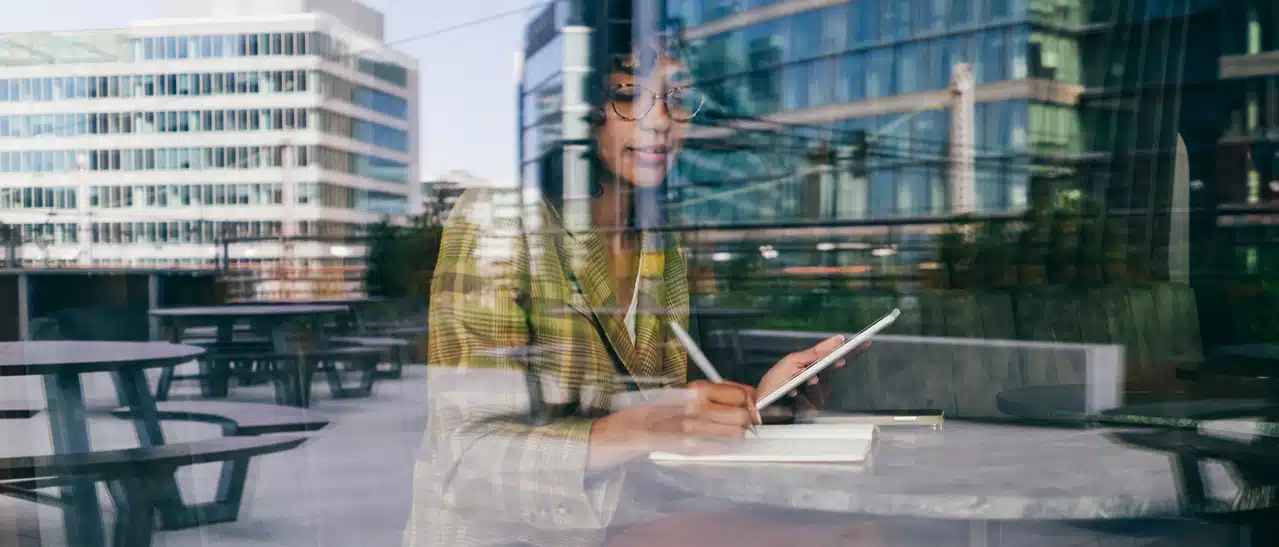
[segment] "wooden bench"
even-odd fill
[[[224,382],[229,380],[231,363],[250,363],[255,369],[255,374],[273,380],[277,404],[304,408],[309,407],[311,398],[311,385],[316,372],[325,372],[332,398],[349,398],[369,396],[376,378],[375,370],[385,351],[379,347],[357,346],[341,347],[285,353],[279,353],[268,351],[216,354],[209,357],[209,369],[222,376],[204,380],[214,382]],[[356,380],[352,385],[343,381],[344,369],[355,372]]]
[[[268,352],[270,347],[270,341],[261,337],[250,337],[246,339],[222,343],[213,338],[193,338],[185,340],[181,343],[205,348],[209,352],[199,362],[199,372],[191,374],[178,374],[175,367],[167,367],[162,371],[156,390],[155,399],[162,402],[168,399],[174,381],[199,381],[201,385],[201,394],[205,397],[225,397],[229,389],[229,381],[233,376],[240,385],[253,385],[261,382],[256,363],[211,359],[220,354],[228,354]]]
[[[364,346],[378,348],[384,351],[390,366],[389,370],[383,371],[379,369],[375,372],[379,377],[397,379],[402,377],[404,364],[407,359],[408,350],[411,344],[408,340],[389,336],[342,336],[329,339],[331,343],[342,345]]]
[[[261,437],[227,437],[208,440],[151,447],[72,454],[0,458],[0,493],[35,502],[63,507],[75,511],[56,496],[39,492],[34,489],[85,481],[106,483],[117,512],[111,547],[151,547],[157,514],[173,510],[164,494],[166,486],[178,469],[185,466],[230,461],[248,463],[253,457],[292,449],[306,441],[305,436],[273,436]]]
[[[269,404],[198,400],[185,400],[157,403],[158,419],[163,420],[192,421],[221,425],[224,436],[253,436],[277,433],[295,433],[316,431],[324,428],[331,422],[316,411]],[[121,408],[113,411],[114,416],[125,419],[134,419],[134,414],[129,408]]]
[[[292,407],[267,404],[201,400],[161,402],[157,406],[157,415],[160,420],[192,421],[220,425],[224,435],[229,437],[317,431],[327,426],[330,420],[313,411]],[[180,529],[204,523],[233,521],[238,515],[248,471],[248,461],[225,461],[220,474],[216,498],[213,502],[188,508],[189,515],[165,526],[166,529]],[[135,419],[135,414],[129,408],[118,408],[111,413],[123,419]]]

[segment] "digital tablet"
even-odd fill
[[[881,318],[871,325],[847,340],[830,354],[807,367],[800,373],[780,387],[761,398],[756,403],[757,410],[762,410],[792,391],[797,389],[810,379],[854,350],[864,344],[881,331],[893,323],[901,314],[900,309],[893,309],[890,313]]]

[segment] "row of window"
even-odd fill
[[[191,110],[187,111],[55,114],[16,116],[0,116],[0,137],[71,136],[128,134],[176,133],[215,131],[255,131],[307,129],[309,110],[302,108],[273,108],[267,109]]]
[[[311,160],[317,165],[326,170],[341,172],[388,182],[407,183],[409,178],[409,168],[407,164],[375,156],[353,153],[330,149],[325,147],[312,147],[316,149]]]
[[[284,204],[282,183],[250,183],[228,184],[203,184],[136,185],[128,186],[93,186],[89,192],[89,205],[93,208],[111,209],[124,208],[162,208],[228,206],[263,206]]]
[[[16,116],[0,116],[0,137],[69,136],[238,131],[261,131],[307,129],[312,118],[318,116],[323,131],[377,146],[408,152],[408,132],[387,126],[334,113],[302,108],[265,108],[258,109],[194,110],[160,112],[55,114]]]
[[[825,104],[873,99],[887,96],[948,87],[953,67],[960,63],[969,63],[978,84],[1027,78],[1030,74],[1027,59],[1029,32],[1025,27],[1011,27],[863,51],[854,51],[803,62],[775,65],[732,76],[715,78],[706,75],[736,71],[727,67],[732,59],[708,54],[694,58],[694,72],[699,78],[698,86],[716,106],[736,115],[757,116],[783,109],[807,108]],[[1074,69],[1068,73],[1078,78],[1077,56]]]
[[[286,70],[281,71],[217,72],[104,76],[88,76],[37,78],[27,78],[0,80],[0,101],[17,102],[45,102],[72,99],[181,96],[307,92],[309,80],[317,71]]]
[[[146,37],[133,39],[135,57],[142,60],[161,60],[178,59],[292,55],[313,55],[320,54],[319,32],[287,32],[283,33],[270,33],[206,36]]]
[[[285,166],[285,155],[295,158],[296,166],[309,166],[312,146],[263,146],[256,147],[157,148],[153,149],[118,149],[35,151],[18,151],[0,152],[0,173],[33,173],[68,172],[80,170],[95,171],[128,171],[220,169],[253,169]]]
[[[193,147],[183,148],[72,150],[46,151],[0,152],[0,173],[28,173],[69,172],[78,170],[99,171],[200,170],[207,169],[250,169],[316,165],[322,168],[390,182],[407,182],[409,165],[379,157],[341,151],[318,146],[281,146],[251,147]]]
[[[359,189],[325,183],[301,183],[299,187],[298,204],[312,204],[330,208],[350,209],[385,215],[407,215],[408,201],[406,195]]]
[[[1072,0],[852,0],[836,7],[830,15],[847,12],[882,27],[878,32],[886,36],[919,34],[966,28],[994,21],[1027,19],[1039,23],[1071,28],[1089,22],[1098,23],[1147,20],[1174,17],[1220,7],[1218,0],[1158,0],[1135,2]],[[666,0],[668,13],[686,26],[699,25],[737,13],[777,3],[784,0]],[[1268,5],[1267,0],[1248,0],[1258,5]]]
[[[200,96],[271,93],[291,93],[316,91],[323,96],[337,98],[367,109],[400,119],[406,119],[408,115],[408,101],[404,98],[351,83],[335,76],[317,71],[287,70],[269,71],[164,74],[150,75],[92,76],[48,78],[32,78],[0,80],[0,102],[55,101],[70,99],[135,97]]]
[[[27,209],[77,209],[77,189],[73,187],[24,187],[22,188],[0,188],[0,210]]]
[[[88,236],[93,243],[104,244],[219,244],[223,239],[280,237],[283,223],[279,221],[258,220],[254,221],[224,221],[190,220],[186,221],[105,222],[90,223]],[[27,223],[10,225],[18,230],[22,241],[27,242],[45,241],[55,245],[75,244],[80,241],[80,225],[76,223]],[[330,221],[300,221],[298,225],[298,234],[304,236],[359,236],[364,229],[361,225]],[[105,263],[105,259],[95,259],[94,263]]]
[[[152,244],[208,244],[220,242],[224,237],[237,238],[277,237],[281,234],[282,221],[196,221],[96,222],[91,224],[91,239],[92,243],[125,244],[147,243]]]
[[[947,206],[948,168],[943,161],[907,163],[884,161],[872,166],[867,177],[858,177],[851,169],[832,172],[832,191],[819,197],[809,193],[817,187],[801,184],[802,178],[791,184],[767,185],[754,192],[718,200],[701,199],[705,194],[702,189],[686,187],[676,192],[676,201],[690,201],[689,205],[675,208],[674,222],[692,225],[724,223],[813,220],[824,219],[853,220],[944,214]],[[1027,205],[1030,175],[1028,167],[1024,160],[979,161],[974,174],[975,205],[978,211],[1004,211],[1023,208]],[[812,210],[812,203],[821,203],[821,210]]]
[[[317,76],[319,89],[322,95],[339,99],[376,112],[398,119],[408,119],[408,101],[403,98],[383,92],[354,84],[340,78],[320,72]]]
[[[911,38],[915,36],[967,29],[993,24],[1026,20],[1027,1],[1023,0],[855,0],[826,8],[804,11],[794,15],[771,20],[743,29],[757,35],[775,35],[802,48],[818,42],[843,41],[849,44],[872,44]],[[669,14],[688,27],[713,19],[726,16],[760,1],[726,2],[719,0],[667,0]]]
[[[342,41],[324,33],[314,32],[284,32],[205,36],[142,37],[134,40],[134,54],[137,59],[150,60],[268,56],[295,56],[318,55],[352,66],[367,74],[404,88],[407,81],[407,68],[395,64],[357,56],[354,62],[345,62],[352,57],[350,48]]]
[[[10,228],[16,229],[22,242],[46,242],[53,245],[74,244],[79,241],[79,227],[78,223],[52,222],[37,223],[7,224]]]
[[[212,183],[208,184],[178,184],[111,186],[94,186],[89,189],[89,207],[96,209],[163,208],[237,206],[261,206],[282,205],[284,201],[283,183]],[[402,215],[407,214],[407,197],[400,194],[352,188],[326,183],[301,183],[298,187],[297,204],[366,211],[379,214]],[[73,187],[53,187],[39,188],[26,187],[22,188],[0,188],[0,210],[46,209],[73,210],[77,208],[77,190]]]
[[[318,119],[318,127],[324,132],[351,138],[358,141],[377,146],[407,152],[409,147],[409,137],[407,132],[391,127],[369,121],[356,119],[337,113],[326,111],[320,111],[313,113]]]

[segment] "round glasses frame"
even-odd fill
[[[627,121],[637,121],[642,119],[650,113],[659,101],[663,102],[668,117],[677,122],[689,122],[698,114],[705,104],[705,97],[698,95],[695,100],[697,105],[690,109],[687,104],[675,98],[676,94],[687,91],[685,87],[674,87],[661,94],[637,85],[621,85],[610,90],[609,99],[610,107],[616,115]],[[635,104],[641,97],[649,99],[642,112],[635,112]],[[632,107],[628,114],[618,107],[618,102],[628,102]],[[618,97],[623,94],[630,94],[630,101],[621,101]]]

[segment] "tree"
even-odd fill
[[[393,298],[402,297],[406,291],[397,272],[397,267],[400,243],[403,238],[403,229],[392,224],[387,218],[370,228],[366,259],[366,268],[364,276],[366,290],[370,296]]]
[[[1048,284],[1142,282],[1149,279],[1151,267],[1147,255],[1129,242],[1124,218],[1109,218],[1100,204],[1077,195],[1068,195],[1049,204],[1031,207],[1014,226],[998,219],[978,222],[974,230],[968,219],[961,219],[937,237],[939,271],[933,286],[956,289],[1018,285],[1027,286]]]
[[[404,292],[403,296],[424,300],[429,298],[431,282],[437,262],[442,239],[443,227],[437,215],[427,214],[415,219],[414,225],[400,240],[399,252],[402,258],[400,273]]]
[[[436,214],[426,214],[414,219],[413,225],[409,227],[397,226],[385,220],[371,227],[367,249],[365,279],[366,289],[370,295],[393,299],[408,298],[429,298],[430,284],[437,261],[442,233],[442,226]]]

